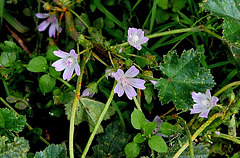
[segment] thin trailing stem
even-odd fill
[[[155,33],[147,36],[145,36],[149,38],[149,39],[163,36],[168,35],[180,33],[189,32],[197,32],[202,30],[198,28],[200,27],[194,27],[192,28],[187,28],[172,30],[163,32]],[[124,42],[126,43],[119,44],[118,46],[123,47],[127,46],[128,44],[128,42]]]
[[[12,105],[10,105],[1,97],[0,96],[0,100],[3,104],[16,113],[17,116],[19,116],[18,112],[14,110],[11,106]],[[50,143],[41,136],[38,138],[47,145],[50,145]],[[26,121],[26,124],[27,128],[31,131],[33,129]]]
[[[138,110],[142,112],[141,106],[140,105],[136,97],[134,96],[133,95],[133,99],[136,105]]]
[[[192,141],[191,134],[187,126],[186,121],[182,118],[178,116],[177,118],[180,123],[184,128],[185,131],[188,138],[189,145],[190,157],[190,158],[194,158],[193,141],[192,143]]]
[[[76,11],[75,13],[72,9],[67,9],[76,16],[89,30],[89,27],[87,23],[77,14],[76,15]]]
[[[192,138],[192,141],[197,138],[197,137],[204,129],[210,125],[210,123],[211,123],[217,118],[221,116],[223,116],[223,115],[222,113],[218,113],[214,115],[210,118],[193,134],[191,140]],[[174,158],[178,158],[181,154],[189,145],[189,141],[187,141],[178,151],[173,157]]]
[[[84,59],[81,64],[80,76],[78,77],[76,90],[74,99],[72,108],[71,113],[70,125],[69,134],[69,148],[70,158],[74,158],[73,140],[74,132],[74,124],[76,112],[78,100],[80,95],[81,85],[84,72],[84,69],[85,65],[90,57],[90,53],[91,54],[90,52],[87,58],[84,57]]]
[[[229,88],[237,85],[240,85],[240,81],[235,81],[237,82],[233,82],[225,86],[219,90],[213,95],[216,96],[216,97]]]
[[[10,93],[6,82],[5,79],[1,78],[3,82],[4,88],[7,96],[10,96]]]
[[[117,81],[116,83],[116,79],[115,81],[109,97],[105,106],[95,126],[92,133],[91,134],[86,145],[82,155],[82,156],[80,157],[85,158],[92,142],[97,132],[104,117],[107,111],[108,110],[114,96],[114,89],[116,85]]]

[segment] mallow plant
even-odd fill
[[[227,0],[218,1],[212,0],[197,2],[191,0],[187,2],[170,0],[166,1],[101,1],[97,0],[85,1],[54,0],[54,1],[25,2],[28,7],[24,9],[24,16],[31,17],[32,22],[25,26],[12,16],[9,6],[20,5],[20,1],[15,4],[0,3],[1,28],[5,28],[3,23],[7,23],[13,27],[6,28],[12,33],[3,36],[4,40],[0,44],[0,78],[2,82],[0,86],[0,157],[73,157],[151,157],[156,158],[169,157],[173,158],[182,157],[188,157],[192,158],[224,155],[232,158],[239,157],[239,110],[240,106],[239,87],[240,83],[239,78],[239,20],[240,12],[237,1],[231,2]],[[23,36],[18,36],[15,30],[22,30]],[[34,34],[24,32],[30,29]]]

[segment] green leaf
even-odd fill
[[[102,17],[101,17],[97,19],[93,22],[93,27],[97,28],[97,30],[101,30],[104,26],[104,21]]]
[[[144,90],[144,96],[147,103],[150,104],[152,102],[152,98],[155,96],[153,86],[151,85],[147,86],[146,87]]]
[[[36,158],[67,158],[67,153],[65,147],[64,147],[60,145],[51,144],[51,145],[45,148],[44,151],[36,152],[35,157]]]
[[[55,45],[53,45],[49,48],[48,49],[46,53],[46,59],[51,61],[55,61],[59,59],[59,57],[55,56],[53,52],[53,51],[57,51],[60,49]]]
[[[1,63],[3,67],[10,67],[12,63],[16,60],[16,53],[14,52],[9,53],[7,52],[3,52],[1,55],[0,60],[1,58],[0,63]]]
[[[80,97],[79,100],[75,118],[75,125],[79,125],[81,122],[86,121],[89,123],[90,132],[92,132],[100,115],[101,115],[103,108],[104,110],[105,104],[101,103],[101,102],[86,98],[84,98]],[[66,106],[65,110],[65,114],[66,114],[68,119],[70,120],[71,116],[71,111],[73,102],[72,101],[69,103],[64,105]],[[110,106],[110,107],[105,115],[103,119],[104,120],[110,119],[110,115],[111,116],[115,113],[114,108]],[[98,134],[99,133],[103,132],[103,129],[101,125],[98,130]]]
[[[240,16],[239,18],[240,11],[239,13],[240,8],[238,4],[239,4],[239,1],[237,0],[208,0],[203,2],[203,8],[212,12],[212,14],[221,17],[228,18],[233,20],[237,20],[240,21]]]
[[[54,67],[49,67],[49,71],[50,75],[56,78],[60,77],[61,73],[61,71],[56,71]]]
[[[160,127],[159,132],[165,135],[169,136],[175,134],[177,131],[177,127],[167,122],[163,122]]]
[[[53,91],[54,88],[56,83],[55,79],[50,76],[47,74],[46,74],[42,76],[41,77],[39,80],[39,87],[42,93],[45,95],[45,94],[50,92]]]
[[[147,135],[151,134],[154,130],[156,126],[157,122],[150,122],[146,124],[143,129],[146,135]]]
[[[192,99],[191,94],[193,91],[200,92],[204,92],[208,89],[211,89],[215,84],[213,77],[208,69],[203,68],[205,67],[200,67],[200,61],[201,53],[195,51],[192,49],[187,51],[183,51],[180,60],[176,52],[177,51],[172,51],[168,53],[168,54],[164,56],[164,63],[160,65],[160,69],[166,77],[160,78],[155,86],[155,88],[159,90],[158,95],[161,102],[163,104],[169,103],[172,100],[177,110],[181,109],[188,110],[193,102]]]
[[[239,41],[240,32],[239,30],[240,22],[240,15],[239,17],[240,12],[239,1],[235,0],[209,0],[203,3],[203,8],[212,12],[213,15],[224,18],[223,31],[223,38],[235,45],[238,45],[239,48],[240,44],[239,46],[240,39]]]
[[[167,9],[168,7],[168,2],[169,4],[168,0],[158,0],[157,3],[158,7],[161,7],[163,9]]]
[[[240,21],[236,21],[228,19],[225,19],[223,25],[223,38],[224,38],[228,41],[235,45],[238,45],[239,47],[240,43],[240,38],[239,40],[240,32],[239,28],[240,26]]]
[[[133,138],[133,142],[136,143],[140,144],[141,143],[145,141],[145,140],[141,133],[139,133]]]
[[[104,134],[98,135],[97,140],[98,144],[92,147],[94,152],[93,157],[95,158],[100,157],[98,158],[105,157],[123,157],[125,156],[124,152],[124,148],[127,144],[130,138],[130,136],[121,129],[120,122],[116,121],[109,124],[105,129]]]
[[[29,64],[27,65],[27,69],[32,72],[45,72],[48,68],[48,66],[46,58],[42,57],[44,56],[39,56],[37,57],[36,57],[30,60]]]
[[[0,126],[0,135],[4,135],[10,137],[8,136],[12,136],[11,132],[15,132],[18,133],[22,131],[26,123],[26,117],[21,115],[17,116],[16,115],[14,112],[14,111],[6,109],[7,108],[3,108],[1,109],[0,110],[0,115],[2,119]]]
[[[134,128],[136,129],[140,129],[144,128],[145,124],[147,123],[145,117],[143,113],[135,108],[134,109],[134,110],[131,115],[131,122]]]
[[[0,138],[0,157],[3,158],[27,158],[27,152],[28,152],[30,148],[27,140],[23,137],[17,138],[19,137],[15,137],[13,142],[9,143],[7,142],[8,140],[8,138],[4,136],[3,136],[1,137]]]
[[[138,144],[133,142],[129,143],[128,143],[124,149],[125,153],[127,158],[137,157],[138,156],[140,152],[140,148]]]
[[[148,144],[150,148],[160,153],[164,153],[168,151],[168,148],[165,142],[162,137],[158,136],[154,136],[152,137],[148,140]]]

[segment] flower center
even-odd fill
[[[204,105],[208,107],[208,109],[211,105],[210,100],[206,99],[208,100],[203,100],[202,103]]]
[[[53,15],[52,15],[46,20],[51,23],[52,23],[56,21],[56,17]]]
[[[132,40],[133,42],[137,42],[139,39],[140,38],[136,35],[134,35],[133,37],[132,35]]]
[[[73,64],[74,60],[70,57],[68,58],[67,58],[66,62],[68,66]]]
[[[126,78],[125,77],[121,77],[120,79],[120,83],[121,82],[123,86],[129,85],[129,84]]]

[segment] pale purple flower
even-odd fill
[[[148,80],[155,86],[156,83],[157,85],[157,81],[152,80]],[[149,76],[152,77],[154,76]]]
[[[155,116],[154,120],[152,121],[157,123],[155,129],[153,130],[153,134],[155,134],[159,136],[165,137],[169,137],[168,136],[163,134],[159,132],[161,126],[163,122],[163,120],[160,120],[162,119],[158,116]],[[151,122],[150,121],[146,119],[147,123]],[[174,135],[169,136],[171,137]]]
[[[193,105],[193,109],[190,109],[191,111],[190,115],[191,114],[200,113],[199,117],[207,118],[208,116],[208,114],[211,109],[211,108],[215,106],[218,100],[218,98],[214,96],[212,97],[209,89],[207,89],[206,94],[200,93],[200,92],[198,93],[192,92],[192,97],[194,101],[196,104]]]
[[[220,132],[219,131],[215,131],[215,135],[216,133],[219,137],[220,136]]]
[[[120,46],[119,53],[121,53],[123,49],[122,50],[122,46],[121,48]]]
[[[133,28],[129,28],[128,31],[128,43],[132,46],[139,50],[141,50],[142,46],[141,48],[141,44],[143,44],[147,42],[149,40],[148,37],[144,37],[144,31],[143,31],[140,29]]]
[[[55,69],[56,71],[60,71],[64,70],[63,77],[64,80],[70,80],[70,79],[73,74],[74,69],[79,77],[80,73],[80,67],[77,60],[78,54],[75,53],[75,50],[72,49],[69,53],[60,50],[58,51],[54,51],[53,53],[57,56],[61,58],[53,63],[52,66],[56,68]]]
[[[150,81],[153,85],[157,84],[157,81],[151,80]]]
[[[138,75],[139,71],[134,65],[127,70],[125,74],[124,74],[123,70],[119,69],[118,70],[114,75],[114,77],[117,81],[117,84],[114,90],[114,93],[117,93],[120,98],[124,93],[125,92],[128,98],[129,98],[131,101],[133,96],[137,96],[137,94],[133,87],[140,89],[145,89],[146,87],[144,86],[145,82],[145,81],[141,79],[133,78],[134,77]]]
[[[114,77],[115,71],[114,73],[113,69],[109,68],[105,70],[105,71],[106,76],[107,80],[109,75],[112,79]],[[113,72],[110,72],[111,71]]]
[[[0,67],[4,67],[1,65],[0,63]]]
[[[86,88],[82,93],[83,96],[88,96],[92,98],[95,93],[96,92],[91,93],[89,92],[90,88]]]
[[[55,15],[51,15],[47,13],[37,13],[36,16],[41,19],[43,19],[48,18],[42,22],[38,27],[38,31],[41,31],[39,32],[44,31],[50,24],[49,33],[49,37],[52,37],[52,35],[55,39],[55,30],[59,31],[60,33],[62,29],[60,28],[59,30],[59,26],[58,21]]]

